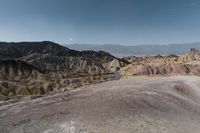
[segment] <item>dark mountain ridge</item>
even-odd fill
[[[8,58],[18,58],[29,55],[34,53],[43,54],[48,54],[56,56],[80,56],[89,57],[87,56],[96,57],[103,57],[108,56],[112,58],[112,59],[115,58],[115,57],[106,52],[102,51],[93,51],[89,50],[85,51],[79,51],[73,50],[58,44],[53,42],[48,41],[45,41],[41,42],[0,42],[0,56],[3,57],[1,56]]]
[[[116,59],[121,62],[127,63],[128,65],[128,62],[122,59],[117,58],[114,56],[106,52],[102,51],[94,51],[90,50],[86,51],[78,51],[70,49],[56,43],[48,41],[45,41],[41,42],[0,42],[0,60],[20,60],[32,65],[39,70],[45,72],[51,71],[52,72],[63,72],[84,73],[91,73],[89,74],[96,73],[108,73],[108,71],[104,66],[103,64],[108,63]]]

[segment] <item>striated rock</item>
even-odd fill
[[[132,63],[131,64],[121,69],[121,72],[126,75],[168,75],[187,74],[200,75],[200,54],[199,50],[192,48],[189,52],[184,55],[180,56],[173,55],[163,56],[160,55],[156,56],[134,57],[136,56],[134,56],[122,58]]]
[[[104,67],[108,70],[112,72],[115,72],[119,70],[129,64],[128,62],[123,61],[115,59],[114,60],[104,65]]]
[[[177,63],[175,64],[146,64],[136,65],[132,64],[125,67],[120,70],[124,75],[185,75],[187,74],[196,75],[200,76],[200,65],[182,64]]]
[[[41,73],[39,70],[32,65],[26,63],[26,62],[18,60],[8,60],[4,61],[0,61],[0,79],[3,80],[19,80],[26,79],[30,77],[34,78],[37,77],[38,74]]]
[[[169,63],[177,63],[177,62],[179,58],[180,57],[175,55],[171,55],[165,56],[158,55],[156,56],[152,56],[138,57],[134,56],[124,57],[123,59],[133,64],[140,64],[155,63],[160,63],[164,64]]]
[[[79,72],[93,74],[107,73],[106,69],[102,66],[102,63],[97,61],[90,58],[82,57],[76,57],[59,56],[55,56],[48,54],[31,54],[33,55],[26,56],[20,59],[33,65],[42,71],[61,72],[72,72],[77,73]]]

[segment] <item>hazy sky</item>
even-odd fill
[[[126,45],[149,44],[166,44],[171,43],[194,42],[200,41],[200,0],[0,0],[0,41],[37,41],[48,40],[60,43],[84,43],[101,44],[108,43]]]

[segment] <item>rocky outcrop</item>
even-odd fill
[[[108,63],[104,64],[104,67],[108,70],[112,72],[114,72],[118,71],[122,68],[128,65],[129,63],[128,62],[115,59],[114,60]]]

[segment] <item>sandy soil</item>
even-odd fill
[[[0,132],[3,133],[200,133],[200,77],[194,76],[184,76],[162,77],[149,77],[141,76],[139,77],[130,77],[126,79],[105,82],[100,84],[86,86],[73,90],[43,97],[32,100],[26,98],[19,102],[0,106]]]

